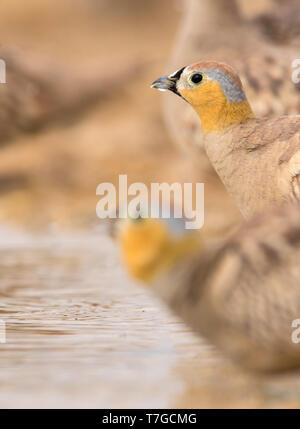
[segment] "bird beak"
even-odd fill
[[[176,78],[178,77],[168,76],[162,76],[154,81],[151,85],[152,86],[149,87],[154,88],[160,91],[167,91],[167,90],[171,91],[180,96],[182,95],[178,92],[176,85],[178,79]]]
[[[151,88],[154,88],[159,90],[160,91],[173,90],[174,85],[176,88],[176,81],[171,79],[167,76],[162,76],[154,81],[151,85]]]

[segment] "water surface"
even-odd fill
[[[129,280],[120,266],[117,251],[111,239],[101,230],[90,233],[67,234],[57,233],[36,235],[0,228],[0,318],[6,322],[7,332],[7,344],[0,344],[0,407],[95,407],[99,408],[132,407],[278,407],[300,406],[300,378],[295,376],[264,383],[246,375],[221,357],[213,348],[195,336],[178,320],[174,317],[149,293],[141,289]]]

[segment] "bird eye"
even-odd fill
[[[192,83],[197,84],[201,82],[203,78],[202,74],[198,73],[194,73],[191,77],[190,79]]]

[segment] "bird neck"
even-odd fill
[[[249,102],[246,100],[239,102],[228,102],[219,105],[214,103],[210,105],[209,104],[203,105],[199,105],[194,107],[201,121],[202,131],[203,135],[212,133],[217,134],[221,134],[223,130],[229,126],[245,122],[248,119],[255,117]]]

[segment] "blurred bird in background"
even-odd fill
[[[283,44],[298,44],[300,40],[300,5],[298,0],[274,0],[266,2],[267,7],[254,17],[251,21],[259,26],[261,31],[274,43]]]
[[[186,230],[184,219],[151,219],[127,220],[120,224],[117,236],[125,265],[135,279],[143,282],[197,333],[204,337],[237,363],[248,370],[265,373],[280,372],[300,367],[300,345],[292,341],[292,322],[300,317],[300,268],[299,264],[300,250],[300,225],[299,206],[293,206],[255,217],[247,223],[229,239],[207,244],[200,230]]]
[[[6,68],[7,84],[0,86],[0,145],[5,143],[19,134],[36,132],[56,122],[65,123],[75,118],[78,120],[80,116],[97,102],[102,102],[109,92],[110,83],[118,81],[112,72],[104,73],[100,65],[91,71],[86,67],[82,67],[76,71],[72,68],[62,64],[51,61],[46,57],[20,52],[16,49],[0,49],[0,58],[5,62]],[[132,67],[124,67],[121,75],[129,77],[135,74]]]
[[[299,201],[300,197],[300,115],[294,115],[275,118],[268,118],[256,119],[246,96],[240,79],[237,73],[228,65],[212,61],[204,61],[183,68],[169,76],[164,76],[153,82],[152,87],[161,90],[169,90],[177,94],[190,104],[198,115],[201,121],[201,132],[204,145],[209,159],[231,195],[246,218],[269,207],[279,205],[283,203]]]

